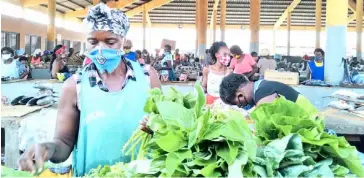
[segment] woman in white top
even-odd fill
[[[228,67],[229,64],[231,59],[229,54],[230,54],[229,48],[227,46],[224,42],[214,42],[210,49],[211,59],[211,61],[209,65],[204,67],[203,71],[202,86],[205,92],[206,94],[207,92],[206,99],[206,104],[213,104],[215,100],[219,98],[219,90],[220,84],[222,80],[227,74],[231,73],[231,71]]]
[[[267,49],[262,49],[261,54],[261,58],[258,63],[257,65],[259,69],[260,78],[264,78],[264,72],[267,70],[276,70],[277,66],[276,61],[272,59],[269,55],[269,50]]]

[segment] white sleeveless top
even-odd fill
[[[4,77],[17,78],[15,79],[19,78],[19,75],[17,65],[17,61],[15,60],[13,60],[12,63],[8,64],[4,64],[4,63],[5,62],[1,61],[2,62],[1,69],[1,76]]]
[[[218,97],[220,96],[219,91],[220,85],[224,77],[227,75],[225,71],[225,74],[221,75],[215,73],[209,68],[208,78],[207,83],[207,94],[208,94],[214,97]]]

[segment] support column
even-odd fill
[[[195,48],[195,56],[199,55],[198,54],[198,40],[199,36],[198,38],[199,34],[199,15],[200,7],[199,9],[200,5],[200,1],[196,1],[196,6],[195,21],[196,33]]]
[[[290,56],[290,48],[291,48],[290,44],[290,40],[291,26],[291,12],[288,12],[287,21],[287,56]]]
[[[275,54],[276,52],[276,30],[273,30],[273,34],[272,32],[273,35],[272,46],[272,54]]]
[[[357,35],[356,48],[356,55],[359,60],[362,59],[362,35],[363,17],[363,0],[356,0],[356,31]]]
[[[342,66],[342,58],[346,56],[346,41],[347,23],[348,5],[348,1],[342,0],[330,0],[326,2],[326,43],[325,58],[324,62],[325,74],[325,81],[330,83],[334,85],[339,85],[343,78],[343,74],[344,70]]]
[[[142,16],[143,30],[143,49],[146,49],[146,33],[147,17],[147,12],[144,4],[143,7],[143,12]]]
[[[49,23],[47,27],[47,50],[53,50],[55,46],[56,31],[55,30],[55,23],[56,5],[56,1],[54,0],[48,0],[48,11]]]
[[[321,25],[322,9],[322,0],[316,0],[316,5],[315,22],[316,39],[315,47],[317,48],[320,48],[320,39]]]
[[[199,20],[198,25],[199,23],[198,38],[198,57],[204,56],[206,48],[206,43],[207,29],[208,11],[208,0],[197,0],[200,2],[199,11]]]
[[[226,0],[221,0],[220,9],[221,7],[220,12],[220,29],[221,37],[221,41],[225,41],[225,32],[226,16]]]
[[[260,0],[251,0],[250,3],[250,37],[251,35],[250,42],[250,52],[255,51],[255,52],[259,52],[259,36],[260,18]]]
[[[212,39],[212,43],[215,42],[216,42],[216,35],[217,21],[217,10],[213,10],[213,15],[212,13],[213,17],[212,15],[213,19],[212,17],[213,26]]]

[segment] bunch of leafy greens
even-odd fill
[[[10,168],[3,166],[1,168],[1,177],[33,177],[33,176],[30,172],[20,171]]]
[[[227,176],[239,177],[246,176],[254,176],[252,171],[253,165],[251,160],[256,156],[256,144],[252,134],[243,117],[239,112],[233,111],[226,112],[212,111],[204,107],[205,103],[205,96],[199,84],[195,84],[195,90],[196,96],[190,94],[184,95],[171,87],[164,96],[159,89],[153,89],[144,110],[150,114],[148,125],[153,132],[153,137],[146,141],[142,148],[147,158],[152,160],[148,173],[134,175],[137,176],[152,176],[171,177],[204,176],[208,177]]]
[[[91,170],[86,176],[87,177],[127,177],[128,173],[127,165],[123,163],[116,163],[118,164],[111,165],[99,166],[96,168]]]
[[[252,112],[250,116],[256,123],[256,136],[267,146],[262,150],[258,151],[255,170],[261,176],[284,176],[289,175],[290,177],[305,176],[331,176],[329,175],[342,176],[348,174],[347,168],[353,173],[360,177],[364,177],[364,170],[360,162],[356,148],[352,146],[342,137],[338,137],[324,132],[324,125],[322,119],[304,111],[300,106],[283,98],[279,98],[272,103],[261,105]]]

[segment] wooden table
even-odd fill
[[[37,112],[46,106],[35,106],[31,107],[25,106],[2,106],[1,109],[1,126],[5,131],[5,165],[12,168],[16,168],[17,166],[17,160],[18,160],[20,156],[19,149],[19,140],[18,133],[20,126],[21,121],[32,114],[32,113]]]

